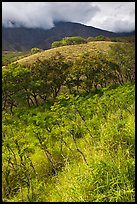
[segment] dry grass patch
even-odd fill
[[[34,54],[32,55],[16,61],[19,63],[25,65],[29,65],[37,61],[37,59],[42,60],[48,59],[49,58],[56,54],[56,52],[60,52],[66,59],[67,60],[72,60],[77,57],[84,52],[89,52],[104,51],[104,52],[108,50],[111,44],[116,43],[114,42],[99,41],[95,42],[90,42],[86,44],[74,45],[63,46],[61,47],[51,49],[43,51],[44,52]]]

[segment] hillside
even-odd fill
[[[98,41],[96,42],[90,42],[86,44],[75,45],[61,46],[63,47],[54,48],[44,51],[35,54],[24,58],[17,61],[19,63],[24,65],[28,65],[32,64],[37,61],[37,59],[41,60],[48,59],[53,56],[58,52],[60,52],[65,58],[65,60],[74,60],[78,57],[83,53],[86,52],[91,52],[89,53],[101,51],[106,52],[109,50],[110,45],[114,44],[115,42]]]
[[[8,65],[2,67],[2,154],[2,196],[3,202],[135,202],[135,48],[134,43],[129,43],[98,41],[85,44],[64,46],[40,52],[16,61],[14,54],[11,59],[16,63],[7,63]],[[13,53],[18,57],[23,57],[22,53]]]
[[[5,66],[15,61],[17,61],[17,60],[25,57],[31,55],[31,52],[21,52],[7,51],[2,51],[2,66]]]
[[[134,32],[126,33],[116,33],[104,30],[99,29],[91,26],[86,26],[82,24],[77,23],[65,22],[55,22],[55,26],[52,28],[48,30],[46,30],[38,28],[32,28],[18,27],[8,28],[2,27],[2,50],[7,51],[11,50],[12,51],[27,51],[31,49],[33,47],[37,47],[43,49],[49,49],[51,46],[52,42],[59,40],[60,40],[65,37],[74,36],[80,36],[86,38],[92,36],[104,35],[105,36],[112,37],[129,36],[134,34]]]
[[[3,201],[16,202],[135,202],[135,161],[134,157],[135,151],[135,142],[134,138],[135,132],[135,104],[134,102],[135,98],[134,85],[128,82],[127,84],[100,89],[97,93],[93,93],[75,96],[66,94],[59,96],[54,105],[46,104],[42,106],[29,108],[15,108],[13,114],[3,112],[3,156]]]

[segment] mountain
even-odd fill
[[[95,37],[96,36],[101,35],[109,37],[119,37],[133,35],[135,31],[128,33],[116,33],[96,28],[91,26],[87,26],[79,23],[65,22],[55,22],[54,25],[56,25],[52,28],[47,30],[40,28],[34,28],[18,27],[14,27],[10,28],[2,27],[2,50],[3,50],[26,51],[31,49],[33,47],[37,47],[43,49],[49,49],[51,46],[52,42],[59,40],[60,40],[65,37],[76,36],[80,36],[86,38],[91,36]]]

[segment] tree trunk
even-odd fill
[[[35,95],[33,96],[37,107],[39,104],[38,105],[37,95]]]
[[[35,105],[31,97],[28,99],[31,101],[32,105]]]

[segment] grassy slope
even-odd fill
[[[4,66],[8,65],[8,64],[18,60],[19,59],[23,58],[31,54],[28,52],[20,52],[6,51],[2,51],[2,66]]]
[[[99,50],[103,51],[107,51],[109,49],[109,45],[113,44],[115,42],[98,41],[96,42],[90,42],[86,44],[74,45],[65,46],[51,49],[44,51],[40,53],[37,53],[33,55],[26,57],[17,61],[19,63],[26,65],[31,64],[37,60],[39,58],[41,60],[47,59],[48,58],[54,55],[57,51],[61,53],[67,60],[71,60],[79,56],[81,53],[89,51],[90,52],[95,52]]]
[[[85,96],[73,97],[75,96],[60,96],[57,102],[49,109],[45,106],[41,106],[37,108],[23,109],[16,109],[13,116],[3,113],[3,186],[4,190],[3,197],[4,201],[32,201],[37,202],[45,201],[49,202],[54,201],[54,202],[61,201],[66,202],[70,201],[77,202],[83,201],[92,202],[133,202],[135,194],[134,189],[134,137],[135,131],[134,122],[135,118],[134,101],[134,85],[129,84],[120,86],[115,89],[104,88],[97,94],[92,94]],[[73,59],[83,52],[89,51],[94,52],[99,50],[106,51],[113,42],[91,42],[86,44],[66,46],[52,49],[18,60],[19,63],[27,65],[33,63],[37,58],[42,59],[46,59],[53,55],[58,51],[62,53],[68,60]],[[52,175],[52,166],[45,156],[44,152],[41,148],[37,137],[37,133],[39,134],[52,156],[52,158],[58,168],[58,176]],[[18,167],[21,166],[19,154],[16,146],[13,140],[17,140],[24,155],[29,155],[38,176],[35,175],[29,162],[23,156],[23,160],[26,166],[26,171]],[[8,152],[7,144],[15,151],[18,165],[11,166],[7,165],[9,157],[14,164],[14,158],[12,152]],[[26,174],[32,176],[29,195],[25,184]],[[12,192],[9,197],[5,178],[9,170],[9,176],[11,191]],[[86,164],[82,155],[77,149],[72,137],[71,133],[77,137],[77,146],[85,156],[87,163]],[[61,139],[62,135],[67,145],[63,144],[63,156],[61,153]],[[21,194],[20,185],[20,178],[25,182]],[[79,110],[83,118],[79,114],[76,110]],[[51,131],[46,130],[47,127],[51,128]],[[28,147],[28,153],[26,150]]]
[[[70,201],[77,202],[134,202],[134,147],[135,143],[134,138],[135,131],[134,122],[135,117],[134,102],[134,87],[131,83],[115,88],[105,88],[99,91],[99,93],[76,97],[72,96],[60,96],[57,102],[49,109],[44,106],[28,109],[16,109],[15,115],[11,116],[7,114],[3,118],[3,130],[5,134],[4,140],[8,142],[16,152],[16,146],[13,142],[13,137],[18,140],[22,152],[26,147],[31,148],[31,159],[38,177],[32,177],[31,184],[31,188],[33,185],[33,192],[30,187],[29,196],[29,201],[39,201],[56,202],[61,201],[66,202]],[[43,139],[43,144],[47,145],[48,150],[51,154],[53,160],[58,168],[58,176],[53,176],[51,171],[52,167],[39,145],[37,134]],[[10,172],[12,189],[18,189],[19,182],[18,175],[21,179],[25,173],[21,173],[15,165],[15,169],[11,168]],[[20,189],[7,200],[10,201],[28,201],[28,194],[27,187],[24,186],[21,194]],[[85,156],[87,163],[85,163],[84,158],[81,153],[77,150],[71,134],[76,135],[77,147]],[[28,174],[33,176],[32,169],[27,161],[26,167]],[[6,165],[8,154],[3,154],[3,165]],[[61,155],[61,137],[63,137],[67,145],[63,144]],[[5,173],[3,171],[3,186],[6,185],[4,177]],[[46,127],[51,128],[51,132],[47,131]],[[17,160],[19,165],[19,157],[17,152]],[[83,117],[79,116],[80,112]]]

